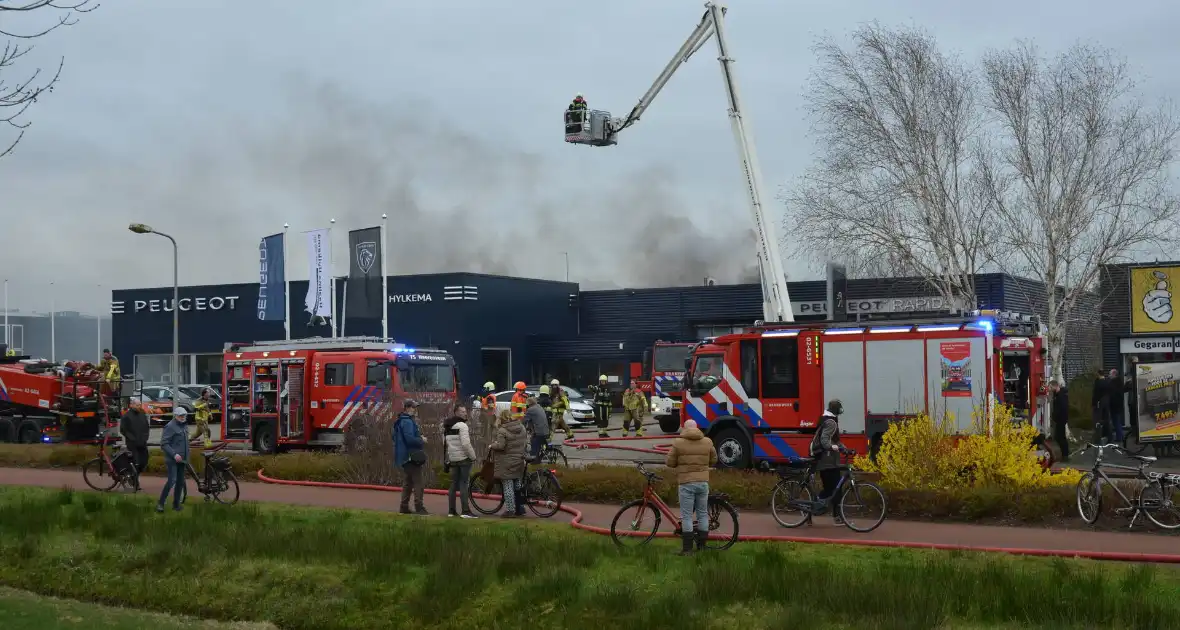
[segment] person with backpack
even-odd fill
[[[424,448],[428,439],[422,435],[417,421],[418,403],[413,400],[407,400],[393,427],[394,449],[395,464],[403,469],[402,494],[400,504],[400,514],[410,514],[409,504],[412,493],[415,504],[415,513],[421,515],[429,514],[424,505],[424,492],[423,467],[427,460]]]
[[[842,525],[843,521],[837,507],[841,498],[842,488],[838,489],[842,474],[840,458],[841,454],[848,452],[840,441],[838,419],[844,410],[842,403],[839,399],[831,399],[821,417],[816,432],[810,445],[810,453],[822,483],[822,491],[817,499],[813,514],[824,514],[829,505],[833,506],[833,517],[836,525]]]

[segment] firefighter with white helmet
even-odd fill
[[[496,402],[494,393],[495,385],[491,380],[483,384],[480,400],[480,406],[483,413],[492,415],[489,419],[494,425],[494,420],[497,414]]]
[[[607,431],[610,417],[613,405],[611,393],[608,386],[608,377],[602,374],[599,378],[598,384],[589,388],[592,393],[595,411],[597,429],[599,438],[609,437]]]
[[[567,439],[572,439],[574,434],[566,422],[565,415],[570,407],[569,397],[561,386],[558,379],[552,379],[549,386],[550,395],[552,402],[550,407],[554,430],[562,430],[566,435]]]

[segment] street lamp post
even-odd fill
[[[173,414],[178,407],[177,394],[179,359],[179,296],[178,273],[178,248],[176,240],[170,235],[157,231],[144,224],[138,223],[129,224],[128,229],[137,234],[155,234],[166,238],[172,243],[173,249],[173,314],[173,347],[171,361],[171,385],[170,390]]]

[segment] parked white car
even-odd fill
[[[588,398],[577,389],[563,385],[562,388],[569,399],[570,407],[565,416],[566,424],[572,428],[591,425],[594,423],[594,410]],[[515,392],[511,390],[495,393],[497,413],[510,409],[511,399]],[[536,395],[539,390],[538,385],[525,389],[528,393]]]

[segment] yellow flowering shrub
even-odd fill
[[[1018,490],[1075,485],[1082,473],[1072,469],[1052,473],[1044,469],[1032,444],[1038,432],[1036,428],[1013,417],[1013,408],[1000,404],[996,409],[991,431],[987,430],[986,411],[978,408],[973,414],[973,433],[957,436],[953,428],[957,426],[953,416],[935,420],[923,413],[911,419],[893,424],[885,434],[875,462],[864,456],[858,457],[855,463],[860,469],[881,474],[881,483],[887,487],[929,491],[947,491],[971,488],[995,488]]]

